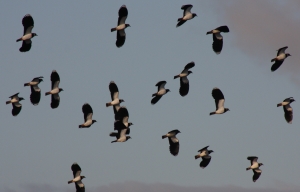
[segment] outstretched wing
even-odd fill
[[[278,52],[277,51],[277,56],[283,53],[285,53],[285,51],[288,47],[289,46],[284,46],[286,47],[283,47],[277,50]]]
[[[219,88],[214,88],[212,91],[212,95],[215,100],[216,109],[217,111],[219,107],[220,108],[224,107],[224,105],[225,99],[223,94]]]
[[[81,172],[81,168],[76,162],[72,164],[71,169],[73,173],[73,177],[76,178],[74,177],[80,176]]]
[[[128,11],[126,5],[122,5],[120,9],[119,10],[118,14],[119,16],[118,21],[118,25],[123,24],[125,24],[125,20],[126,20],[128,15]]]
[[[84,117],[85,123],[87,120],[88,119],[92,120],[93,111],[91,107],[88,103],[85,103],[82,107],[82,112],[84,113]]]
[[[58,88],[60,81],[60,77],[56,70],[53,70],[51,74],[51,77],[50,77],[52,84],[52,89],[57,88]]]
[[[34,21],[31,15],[29,14],[27,14],[23,17],[22,22],[24,29],[23,35],[30,33],[31,33],[31,31],[34,25]]]
[[[186,77],[181,77],[180,80],[180,87],[179,92],[182,97],[186,96],[188,94],[189,90],[189,81],[187,77],[185,76]]]

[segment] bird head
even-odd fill
[[[35,33],[32,33],[32,37],[37,36],[39,36]]]
[[[166,89],[166,93],[171,92],[169,89]]]
[[[294,102],[295,101],[293,97],[290,98],[290,103]]]
[[[286,53],[286,57],[291,56],[289,53]]]
[[[213,153],[211,152],[215,152],[212,150],[208,150],[208,154]]]
[[[122,99],[119,99],[119,103],[126,102]]]
[[[19,101],[24,100],[26,100],[24,98],[20,97],[19,96]]]
[[[129,139],[133,139],[129,136],[126,136],[126,141]]]
[[[85,176],[81,176],[81,179],[87,178]]]
[[[92,124],[98,121],[96,121],[96,120],[92,120]]]
[[[131,27],[130,24],[125,24],[125,28],[130,27]]]
[[[193,18],[198,15],[195,13],[194,13],[192,14]]]
[[[59,92],[64,91],[62,88],[59,88]]]
[[[39,83],[43,81],[43,79],[39,79]]]
[[[132,124],[134,123],[129,122],[128,125],[128,127],[135,124]]]
[[[231,111],[227,108],[225,108],[224,113],[228,111]]]
[[[194,72],[192,72],[192,71],[188,71],[188,75]]]
[[[174,130],[175,135],[176,134],[181,133],[177,128],[176,130]]]
[[[259,163],[259,166],[262,166],[263,164],[264,163]]]

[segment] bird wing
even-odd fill
[[[32,45],[32,41],[30,39],[26,39],[28,40],[22,41],[22,45],[19,49],[20,52],[26,52],[30,50]]]
[[[126,5],[122,5],[119,10],[118,14],[119,16],[118,21],[118,25],[123,24],[125,24],[125,21],[128,15],[128,11]]]
[[[152,98],[151,103],[153,105],[157,103],[161,98],[163,96],[156,96]]]
[[[36,106],[40,101],[41,95],[40,88],[39,90],[38,86],[29,86],[31,87],[31,91],[30,100],[32,104]]]
[[[78,176],[80,176],[81,172],[81,168],[77,163],[73,163],[71,167],[71,169],[73,172],[73,176],[74,178]]]
[[[196,65],[195,64],[193,61],[187,64],[186,65],[184,68],[184,70],[187,70],[192,68]]]
[[[126,117],[129,118],[129,114],[127,108],[124,106],[122,106],[118,111],[116,117],[119,118],[115,120],[124,121],[122,120]]]
[[[180,87],[179,92],[182,97],[187,95],[189,91],[189,81],[186,75],[185,77],[181,77],[180,80]]]
[[[175,156],[177,156],[179,152],[179,142],[177,138],[175,137],[168,137],[170,146],[169,147],[170,153]]]
[[[114,81],[111,81],[109,85],[109,91],[110,89],[111,97],[112,101],[119,98],[119,91],[117,86]]]
[[[92,120],[93,111],[91,107],[88,103],[85,103],[82,107],[82,112],[84,113],[84,117],[85,123],[88,119],[91,120]]]
[[[117,34],[116,46],[119,48],[123,46],[125,42],[126,38],[126,34],[124,29],[120,30],[119,31],[118,29]]]
[[[118,139],[123,137],[126,138],[126,136],[127,128],[123,129],[118,130],[118,132],[119,138]]]
[[[205,156],[207,157],[202,157],[202,161],[200,162],[200,166],[201,168],[205,168],[210,162],[211,160],[211,156]]]
[[[51,74],[51,77],[50,77],[52,84],[52,89],[57,88],[58,88],[60,81],[60,77],[57,72],[56,70],[53,70]]]
[[[224,25],[225,26],[221,26],[215,29],[216,30],[217,30],[221,32],[229,32],[229,30],[228,26]]]
[[[85,187],[81,180],[76,182],[75,181],[76,192],[85,192]]]
[[[12,103],[13,109],[12,110],[12,114],[13,116],[17,116],[20,112],[22,108],[22,107],[21,103],[17,102],[18,103]]]
[[[254,170],[253,168],[253,173],[254,173],[252,178],[254,183],[255,181],[256,183],[256,180],[260,177],[261,173],[261,170],[260,169],[256,169]]]
[[[277,50],[278,52],[277,51],[277,56],[283,53],[285,53],[285,51],[288,47],[289,46],[284,46],[286,47],[283,47]]]
[[[219,33],[211,35],[213,36],[213,42],[212,46],[213,50],[216,54],[220,54],[222,50],[223,44],[223,39],[221,34]]]
[[[167,82],[165,81],[159,81],[155,86],[156,86],[158,87],[158,91],[162,89],[164,89],[165,86]]]
[[[13,99],[14,98],[20,98],[18,96],[19,92],[15,94],[9,97],[9,98]]]
[[[219,108],[225,107],[224,106],[225,99],[223,94],[219,88],[214,88],[212,91],[212,95],[215,100],[216,108],[217,111],[218,109]]]
[[[29,14],[27,14],[23,17],[22,22],[24,29],[23,35],[30,33],[31,33],[31,31],[34,25],[34,22],[32,16]]]
[[[289,122],[291,125],[293,118],[293,110],[291,106],[289,105],[291,104],[286,104],[288,105],[283,106],[284,112],[284,116],[288,124]]]
[[[271,70],[273,72],[277,70],[282,64],[284,60],[276,60],[274,64],[272,65]]]
[[[246,158],[251,161],[251,165],[253,165],[253,163],[257,162],[258,158],[259,157],[254,156],[250,156]]]
[[[191,13],[191,8],[192,10],[193,5],[189,4],[185,5],[184,4],[181,8],[183,11],[184,9],[183,16],[184,16],[189,13]]]
[[[60,99],[59,94],[52,94],[51,97],[51,108],[53,109],[58,107],[60,102]]]
[[[38,82],[40,81],[38,80],[43,78],[43,76],[38,76],[40,77],[36,77],[32,79],[32,83],[33,81]]]
[[[204,150],[208,150],[206,149],[210,146],[207,146],[203,148],[198,151],[198,152],[202,152]]]
[[[114,130],[121,130],[126,128],[126,127],[122,121],[117,120],[117,121],[114,122]]]

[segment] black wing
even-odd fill
[[[253,169],[253,173],[254,173],[252,178],[254,183],[255,181],[256,183],[256,179],[257,181],[259,177],[260,177],[261,173],[257,172],[254,170]]]
[[[33,87],[34,86],[30,86],[31,88],[31,92],[30,99],[31,103],[35,106],[39,104],[41,96],[41,91],[35,91]]]
[[[129,113],[126,107],[122,106],[118,111],[116,115],[116,120],[118,120],[122,122],[124,117],[129,117]]]
[[[24,30],[23,34],[25,35],[27,28],[30,27],[34,26],[34,22],[32,16],[30,14],[26,14],[23,18],[22,21],[23,27],[24,25]]]
[[[246,157],[248,158],[246,159],[251,161],[251,165],[254,163],[252,162],[257,162],[258,157],[254,156],[248,156],[250,157]]]
[[[170,146],[169,147],[170,152],[173,156],[177,156],[179,152],[179,142],[173,143],[172,139],[168,137]]]
[[[182,97],[186,96],[188,94],[189,90],[189,79],[188,81],[187,77],[182,77],[184,78],[180,78],[180,87],[179,92]]]
[[[51,79],[52,85],[52,89],[53,89],[56,82],[59,81],[60,81],[60,77],[56,70],[53,70],[51,74],[50,81]]]
[[[279,49],[278,48],[277,56],[282,52],[284,52],[288,47],[289,46],[284,46],[286,47],[283,47]]]
[[[221,26],[215,29],[221,32],[229,32],[229,30],[228,26],[224,25],[225,26]]]
[[[177,23],[176,27],[179,27],[187,21],[185,20],[181,20]]]
[[[13,116],[17,116],[20,112],[22,108],[22,107],[21,103],[20,106],[16,106],[15,103],[12,103],[13,109],[12,110],[12,114]]]
[[[209,162],[210,164],[211,158],[212,157],[208,158],[202,157],[202,162],[201,160],[200,167],[202,168],[206,168],[204,167],[208,166]]]
[[[166,86],[164,85],[168,82],[164,81],[159,81],[155,86],[159,87],[158,88],[158,92],[160,90],[161,86]]]
[[[154,96],[156,97],[152,98],[151,103],[153,105],[157,103],[161,98],[163,96]]]
[[[220,100],[225,99],[223,94],[219,88],[214,88],[212,91],[212,97],[214,98],[216,106],[216,111],[218,109],[218,105]]]
[[[118,16],[119,14],[118,23],[119,26],[120,22],[124,22],[125,24],[125,21],[128,15],[128,11],[126,5],[122,5],[120,9],[119,8]]]
[[[219,39],[214,35],[216,34],[211,35],[213,36],[213,42],[212,46],[213,50],[216,54],[220,54],[221,50],[222,52],[223,43],[223,39]]]
[[[119,30],[117,31],[117,35],[116,46],[119,48],[123,46],[125,42],[126,38],[126,34],[124,28],[123,30]]]
[[[26,52],[30,50],[32,45],[32,41],[30,39],[28,40],[22,41],[22,45],[19,49],[20,52]]]
[[[185,11],[186,9],[190,8],[190,9],[194,6],[190,4],[185,4],[187,5],[182,5],[181,9]]]
[[[12,99],[13,97],[18,96],[19,92],[9,97],[10,98]]]
[[[293,119],[293,112],[292,108],[289,104],[284,106],[283,107],[284,111],[284,115],[286,122],[291,124]]]
[[[195,63],[193,61],[189,63],[185,66],[183,71],[187,69],[193,68],[195,65]]]
[[[76,163],[73,163],[71,167],[71,169],[73,172],[73,176],[74,178],[79,175],[80,175],[81,171],[81,167]]]
[[[284,60],[276,60],[274,64],[272,65],[271,70],[273,72],[277,70],[282,64]]]
[[[51,97],[51,108],[54,109],[58,107],[60,102],[60,98],[58,94],[52,94]]]
[[[198,151],[198,152],[202,152],[204,150],[208,150],[206,149],[210,146],[207,146],[203,148]]]
[[[118,92],[119,92],[118,88],[114,81],[111,81],[109,85],[109,89],[111,94],[111,99],[114,100],[114,95]]]
[[[85,192],[85,186],[81,187],[79,187],[79,186],[75,181],[76,192]],[[82,182],[82,181],[81,180],[81,182]]]
[[[84,114],[84,118],[85,121],[86,123],[87,119],[88,114],[93,113],[93,111],[91,107],[88,103],[85,103],[82,107],[82,111]]]

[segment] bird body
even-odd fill
[[[127,128],[122,128],[124,129],[119,129],[118,132],[111,132],[110,135],[112,137],[116,137],[116,140],[112,141],[111,142],[111,143],[118,142],[125,142],[129,139],[131,139],[131,137],[130,136],[126,136]]]
[[[41,95],[41,90],[38,86],[39,83],[43,81],[42,76],[38,77],[36,77],[31,80],[31,82],[25,83],[24,86],[30,86],[31,90],[30,100],[32,104],[36,106],[37,105],[39,104]]]
[[[230,32],[229,31],[229,30],[228,26],[224,25],[225,26],[221,26],[217,28],[207,32],[206,34],[209,35],[207,34],[212,34],[213,38],[213,42],[212,46],[213,50],[216,54],[220,54],[222,50],[223,44],[223,35],[222,37],[221,32],[226,33]]]
[[[113,106],[114,106],[114,113],[116,114],[118,110],[120,107],[120,103],[125,101],[123,99],[119,99],[119,91],[117,86],[114,81],[111,81],[109,85],[109,89],[111,94],[111,100],[113,101],[106,103],[106,107]]]
[[[34,26],[34,22],[32,16],[29,14],[27,14],[23,17],[22,22],[24,29],[23,36],[20,38],[16,40],[16,42],[23,41],[22,46],[19,50],[21,52],[26,52],[30,50],[31,48],[32,41],[30,40],[34,37],[38,35],[36,33],[32,33],[32,30]]]
[[[52,81],[51,91],[45,93],[46,96],[51,94],[51,108],[53,109],[58,107],[60,102],[60,98],[58,93],[59,93],[64,90],[61,88],[59,88],[60,78],[60,77],[56,70],[53,70],[50,77],[51,83]]]
[[[284,99],[283,102],[277,104],[277,107],[282,106],[283,106],[285,121],[286,119],[287,123],[292,124],[293,116],[293,110],[291,106],[290,105],[291,103],[295,101],[293,97],[291,97]]]
[[[68,184],[73,183],[75,183],[76,191],[77,192],[85,192],[85,186],[82,181],[82,180],[87,177],[79,175],[81,174],[81,168],[76,162],[72,164],[71,169],[73,173],[73,177],[74,177],[73,179],[68,181]]]
[[[277,50],[278,52],[277,51],[277,56],[270,61],[273,62],[275,61],[276,62],[272,65],[271,70],[273,72],[277,70],[282,64],[287,57],[292,55],[288,54],[290,53],[285,53],[285,51],[288,47],[289,46],[284,46],[286,47],[283,47]]]
[[[11,103],[13,108],[11,113],[12,113],[13,116],[17,116],[20,112],[22,108],[22,104],[19,102],[22,100],[24,100],[24,98],[18,96],[19,93],[17,93],[9,97],[11,99],[8,101],[6,101],[6,104],[10,104]]]
[[[200,153],[196,155],[195,154],[195,159],[197,159],[201,157],[202,159],[202,161],[200,163],[200,167],[204,169],[210,162],[211,160],[210,152],[211,153],[215,151],[211,150],[206,149],[210,146],[207,146],[203,148],[198,151]]]
[[[111,32],[116,31],[117,31],[117,35],[116,46],[119,48],[123,46],[125,42],[126,38],[125,28],[130,27],[130,24],[125,24],[126,18],[127,20],[128,12],[126,5],[122,5],[120,9],[119,10],[118,15],[119,15],[117,27],[113,28],[111,28]]]
[[[224,107],[225,99],[223,94],[219,88],[214,88],[212,91],[212,95],[215,101],[216,109],[216,111],[215,112],[211,112],[210,115],[218,114],[222,114],[228,111],[229,111],[229,109]]]
[[[171,91],[169,89],[165,89],[165,84],[168,82],[164,81],[159,81],[155,86],[159,87],[158,88],[158,91],[156,93],[152,94],[152,98],[153,97],[151,101],[152,106],[153,105],[157,103],[161,98],[164,95],[169,92]]]
[[[174,76],[174,80],[175,79],[180,77],[180,87],[179,92],[182,97],[186,96],[188,94],[189,90],[189,81],[187,77],[187,76],[192,73],[192,71],[188,70],[192,68],[196,65],[195,64],[192,60],[192,62],[188,63],[180,74]]]
[[[177,27],[181,26],[183,24],[188,20],[190,20],[194,18],[194,17],[198,15],[194,13],[191,13],[191,8],[192,10],[193,5],[189,4],[185,5],[184,4],[181,8],[183,11],[184,9],[183,13],[183,17],[177,19],[179,20],[177,20],[178,22],[176,26]]]
[[[92,119],[93,113],[93,111],[91,107],[88,103],[85,103],[82,107],[82,111],[84,114],[84,118],[85,122],[83,124],[79,125],[79,128],[88,128],[94,123],[98,121]]]
[[[176,135],[179,133],[182,133],[178,130],[176,129],[174,130],[173,130],[162,136],[162,139],[167,138],[168,138],[169,142],[169,149],[170,153],[174,156],[177,156],[179,152],[179,141],[177,137],[176,139]]]
[[[250,160],[251,164],[251,166],[250,166],[245,169],[248,170],[252,169],[254,174],[253,175],[253,182],[257,182],[256,181],[260,176],[262,172],[262,171],[258,168],[264,164],[262,163],[258,163],[257,161],[258,157],[254,156],[250,156],[246,158],[249,160]]]

